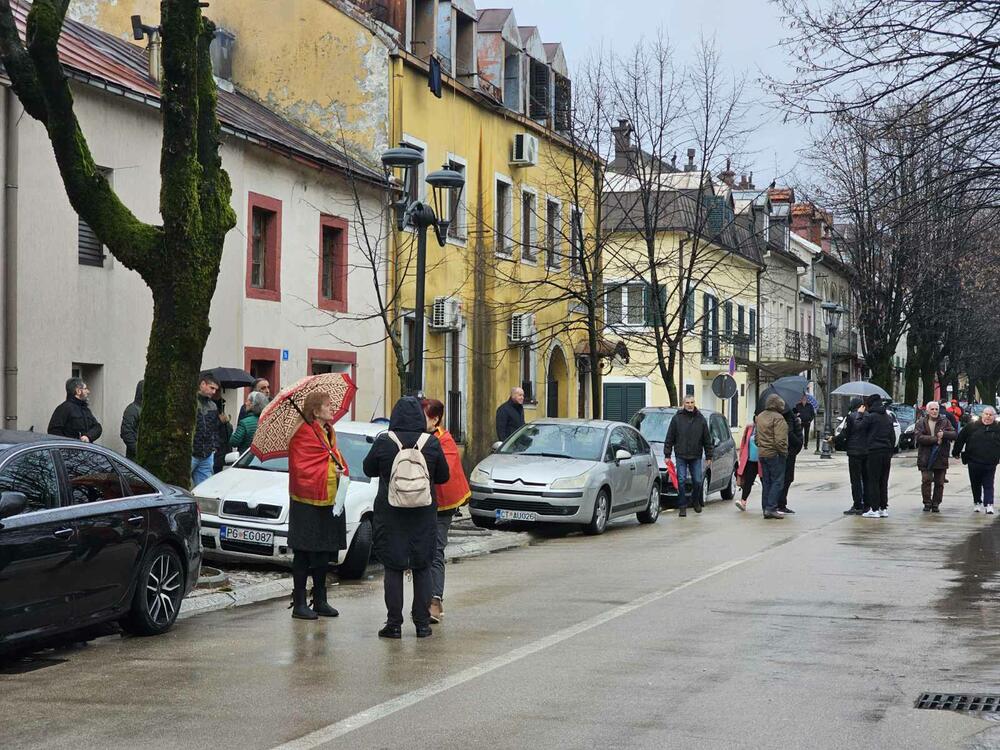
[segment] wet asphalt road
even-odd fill
[[[169,635],[153,639],[102,638],[81,649],[45,652],[38,661],[10,663],[0,671],[0,748],[278,748],[476,748],[1000,748],[1000,724],[949,712],[915,710],[912,703],[923,690],[1000,692],[1000,600],[998,516],[972,514],[965,472],[953,466],[941,515],[922,514],[913,456],[894,461],[890,519],[871,520],[841,516],[847,505],[846,467],[838,460],[801,467],[790,497],[794,518],[765,522],[758,512],[738,513],[730,503],[713,503],[701,516],[666,513],[651,527],[623,521],[598,538],[547,536],[531,547],[449,566],[447,616],[430,639],[417,641],[408,627],[401,642],[385,642],[374,637],[384,615],[379,581],[339,587],[330,593],[343,615],[334,621],[292,622],[283,601],[240,608],[182,620]]]

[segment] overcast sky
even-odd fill
[[[766,0],[617,0],[611,4],[606,0],[515,0],[488,5],[486,0],[478,0],[477,7],[513,7],[519,24],[538,26],[544,42],[562,42],[571,70],[603,42],[622,52],[628,51],[644,34],[653,35],[662,27],[683,63],[690,59],[701,35],[715,38],[722,55],[722,64],[748,76],[748,93],[756,102],[769,98],[758,84],[761,72],[785,79],[790,66],[787,53],[777,45],[788,33],[781,21],[779,8]],[[806,169],[796,166],[799,159],[797,152],[806,146],[809,135],[805,127],[798,123],[781,124],[781,117],[763,106],[757,106],[753,117],[762,123],[748,145],[756,185],[764,186],[777,177],[779,184],[793,182],[792,171],[802,179],[807,179]]]

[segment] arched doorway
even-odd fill
[[[569,374],[567,362],[561,348],[557,345],[551,350],[547,368],[546,415],[550,417],[568,417],[568,412],[566,405],[570,390],[569,385]]]

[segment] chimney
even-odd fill
[[[676,171],[677,169],[677,154],[675,151],[672,156],[670,164],[671,164],[671,168]]]
[[[631,137],[632,127],[628,119],[619,119],[617,126],[611,128],[614,140],[615,157],[627,157],[632,150]]]
[[[748,188],[748,189],[752,190],[756,188],[755,187],[753,183],[753,172],[751,171],[749,175]]]
[[[719,179],[731,188],[734,186],[735,178],[735,173],[731,169],[731,160],[727,159],[725,170],[718,175]]]
[[[738,187],[740,190],[744,190],[749,189],[750,185],[747,180],[746,174],[741,174],[739,183]]]
[[[162,45],[159,26],[150,26],[142,23],[141,15],[131,15],[131,24],[134,41],[141,41],[148,36],[149,42],[147,47],[148,55],[148,74],[152,80],[158,83],[162,80]]]
[[[685,171],[695,171],[695,166],[694,162],[696,150],[690,147],[687,151],[687,155],[688,161],[685,167]]]

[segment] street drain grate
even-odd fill
[[[939,693],[922,693],[915,703],[915,709],[929,709],[976,712],[994,713],[1000,715],[1000,695],[994,694],[961,694]]]

